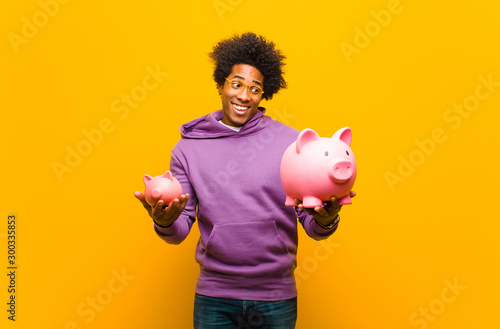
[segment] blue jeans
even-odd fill
[[[249,329],[253,328],[264,329],[273,328],[278,329],[294,329],[297,317],[297,297],[291,299],[279,301],[253,301],[218,298],[195,294],[194,315],[193,321],[195,329]]]

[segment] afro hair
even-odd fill
[[[208,55],[215,65],[213,76],[217,86],[222,86],[236,64],[245,64],[250,65],[258,69],[264,78],[264,93],[262,97],[267,100],[271,99],[279,90],[288,86],[283,76],[283,69],[286,57],[282,54],[280,50],[275,48],[275,44],[256,34],[248,32],[240,35],[235,35],[231,38],[220,41],[214,46],[213,51]]]

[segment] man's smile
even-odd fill
[[[244,112],[250,108],[250,106],[246,106],[240,105],[233,103],[232,104],[234,109],[238,112]]]

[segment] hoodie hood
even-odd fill
[[[181,126],[181,135],[183,138],[196,139],[201,139],[218,138],[232,136],[244,136],[256,133],[266,128],[271,121],[270,117],[264,115],[266,109],[262,107],[259,107],[257,113],[243,126],[239,132],[234,131],[218,122],[222,119],[222,110],[210,113],[202,117],[186,123]]]

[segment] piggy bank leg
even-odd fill
[[[299,205],[295,202],[295,199],[287,195],[286,197],[285,206],[295,206]]]
[[[352,201],[350,195],[347,195],[339,199],[338,203],[339,205],[343,205],[352,204]]]
[[[302,203],[304,207],[309,208],[313,208],[322,206],[323,203],[322,200],[316,197],[312,196],[307,196],[303,198]]]

